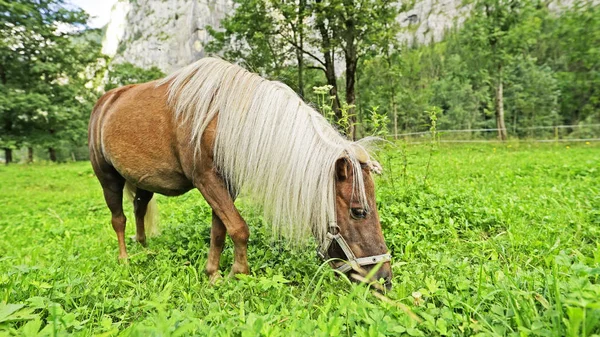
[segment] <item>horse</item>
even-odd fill
[[[104,94],[95,105],[90,117],[88,141],[91,164],[102,189],[105,201],[111,213],[111,223],[118,239],[119,259],[127,259],[125,236],[126,217],[123,212],[123,193],[133,198],[136,229],[135,240],[146,247],[147,238],[157,234],[157,211],[154,195],[177,196],[197,188],[212,209],[209,252],[205,271],[211,282],[221,277],[219,263],[226,235],[231,237],[234,247],[234,259],[230,275],[248,274],[247,249],[249,227],[236,208],[234,201],[241,192],[246,193],[262,206],[264,218],[272,227],[273,234],[298,243],[312,234],[319,245],[317,254],[343,274],[354,270],[373,271],[373,279],[385,281],[386,286],[391,286],[392,274],[388,250],[383,236],[376,205],[374,183],[371,173],[378,173],[382,167],[369,157],[365,141],[352,142],[343,136],[320,114],[283,83],[268,80],[241,67],[217,58],[203,58],[160,80],[116,88]]]

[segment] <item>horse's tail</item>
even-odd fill
[[[159,235],[159,227],[158,229],[159,217],[158,207],[155,196],[148,203],[146,212],[144,218],[144,224],[145,232],[147,237],[151,237]],[[130,201],[133,201],[135,196],[136,187],[132,185],[127,181],[125,185],[124,193]]]

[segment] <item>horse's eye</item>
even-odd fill
[[[362,208],[351,208],[350,211],[352,218],[357,219],[365,219],[368,213],[366,209]]]

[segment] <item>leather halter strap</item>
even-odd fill
[[[356,270],[363,266],[376,264],[382,262],[386,262],[391,261],[391,256],[389,253],[365,257],[357,258],[343,237],[340,233],[339,228],[336,224],[331,224],[328,231],[324,242],[317,248],[317,255],[323,260],[329,260],[328,250],[333,242],[336,241],[346,256],[347,259],[344,264],[336,268],[333,264],[333,262],[330,262],[331,266],[340,272],[345,273],[353,269]]]

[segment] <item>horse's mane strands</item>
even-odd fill
[[[190,141],[199,154],[202,134],[212,119],[218,114],[217,131],[214,147],[215,163],[232,191],[246,190],[263,205],[264,219],[272,223],[274,235],[283,235],[297,242],[312,233],[320,243],[324,239],[329,224],[336,221],[335,206],[335,162],[345,155],[352,166],[356,194],[363,207],[368,208],[365,192],[361,166],[357,158],[359,149],[365,150],[362,145],[345,139],[316,111],[302,101],[292,89],[279,82],[269,81],[238,66],[216,58],[204,58],[165,78],[158,85],[169,84],[168,102],[174,109],[176,118],[181,122],[193,126]]]

